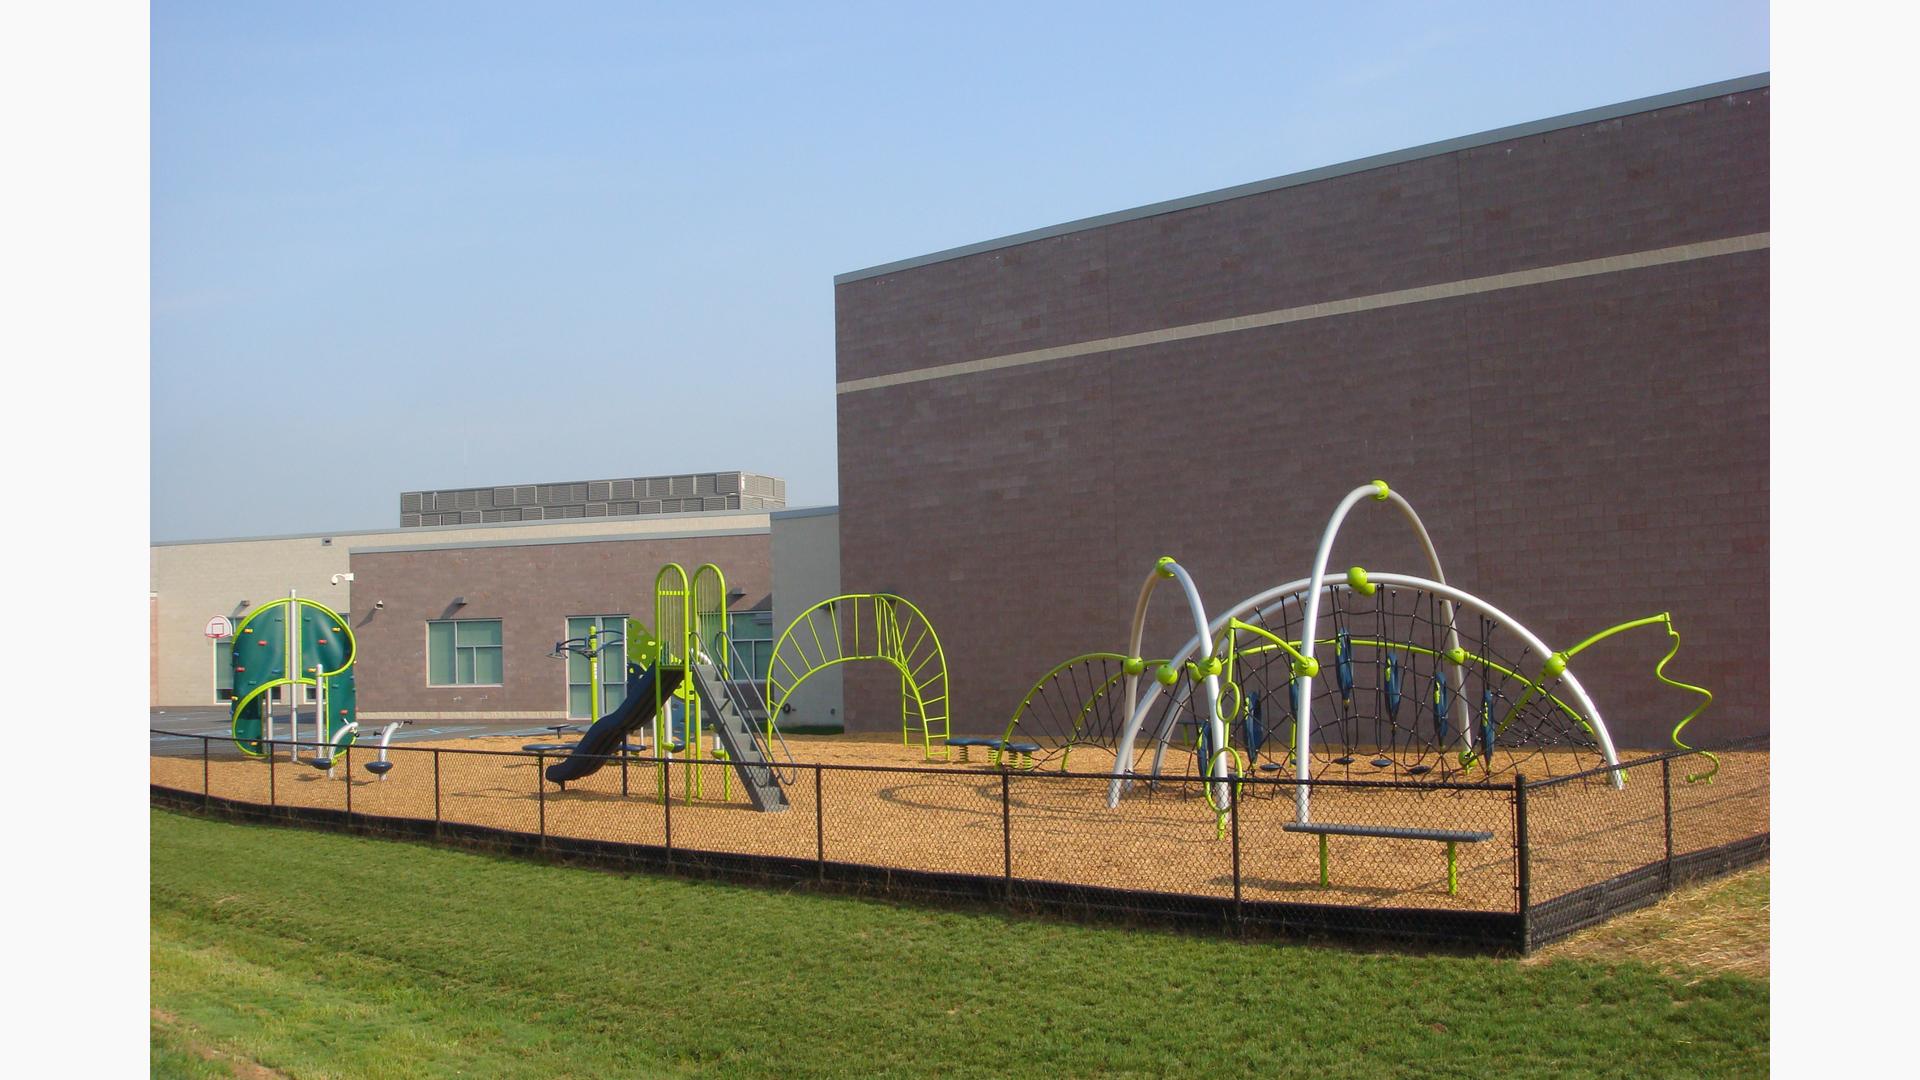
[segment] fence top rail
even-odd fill
[[[1580,780],[1606,776],[1616,772],[1625,772],[1657,765],[1662,762],[1697,756],[1706,753],[1722,753],[1766,748],[1770,741],[1770,735],[1760,735],[1697,748],[1667,750],[1620,762],[1616,765],[1603,765],[1578,772],[1526,781],[1527,790],[1539,790]]]
[[[1315,778],[1245,776],[1236,783],[1254,788],[1293,788],[1298,786],[1338,788],[1385,789],[1420,792],[1471,791],[1511,793],[1516,785],[1511,781],[1476,781]],[[1111,772],[1080,772],[1002,767],[991,772],[934,766],[815,762],[796,762],[792,767],[824,771],[975,777],[1001,773],[1041,782],[1082,781],[1109,783],[1115,778]],[[425,747],[394,743],[383,748],[389,756],[405,753],[505,757],[532,760],[556,760],[572,756],[572,750],[539,751],[444,747]],[[281,748],[326,748],[333,744],[315,741],[283,739],[240,740],[228,735],[191,734],[150,728],[150,734],[232,744],[244,742]],[[608,765],[624,761],[631,765],[687,764],[688,758],[616,753],[587,755]],[[1128,778],[1143,784],[1198,786],[1213,782],[1199,776],[1148,776],[1135,773]],[[703,764],[725,764],[702,758]],[[360,745],[362,750],[375,749],[369,745]]]

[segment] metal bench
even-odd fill
[[[1291,823],[1283,824],[1283,831],[1317,835],[1319,842],[1320,885],[1325,888],[1329,883],[1328,837],[1333,836],[1350,836],[1442,842],[1446,843],[1448,895],[1457,895],[1457,845],[1463,843],[1481,843],[1492,839],[1493,833],[1486,831],[1447,830],[1392,826],[1357,825],[1333,823]]]

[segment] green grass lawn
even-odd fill
[[[1539,962],[1266,943],[902,906],[856,899],[555,867],[414,844],[212,821],[156,809],[151,816],[151,969],[153,1073],[158,1076],[431,1077],[781,1076],[1128,1076],[1505,1077],[1766,1075],[1769,987],[1757,978],[1574,957]]]

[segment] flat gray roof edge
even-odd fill
[[[545,526],[568,525],[590,521],[641,522],[706,519],[747,516],[764,516],[774,511],[767,509],[738,509],[631,515],[611,515],[601,518],[570,518],[472,523],[447,525],[401,527],[382,529],[355,529],[338,531],[161,541],[150,541],[150,547],[281,541],[308,539],[317,540],[396,535],[425,535],[456,530],[508,528],[540,528]]]
[[[838,514],[840,509],[838,505],[806,507],[770,511],[769,515],[771,519],[779,520],[833,515]]]
[[[1292,187],[1514,139],[1770,87],[1770,71],[1485,131],[1281,176],[1035,229],[835,275],[836,286],[1036,241]]]
[[[770,534],[770,526],[749,526],[733,528],[652,533],[634,533],[581,536],[528,537],[500,540],[452,541],[442,543],[348,548],[348,555],[420,552],[532,546],[551,546],[571,544],[641,542],[654,540],[695,539],[714,537],[764,535]]]

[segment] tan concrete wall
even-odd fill
[[[296,536],[156,544],[150,548],[151,630],[151,705],[158,707],[202,707],[214,704],[214,645],[201,633],[208,618],[219,613],[238,620],[247,610],[239,602],[259,603],[286,595],[290,588],[344,612],[353,612],[353,583],[329,584],[332,575],[348,573],[350,548],[597,536],[638,537],[713,529],[767,528],[767,512],[744,511],[706,514],[663,515],[641,519],[598,518],[551,522],[379,530]]]
[[[340,611],[350,607],[349,585],[330,586],[331,575],[348,571],[346,539],[337,536],[329,546],[321,536],[264,540],[161,545],[150,548],[155,664],[153,707],[215,706],[214,643],[203,636],[204,623],[213,615],[226,615],[237,623],[252,606],[286,595],[290,588]]]
[[[813,510],[777,512],[772,516],[773,633],[777,637],[797,616],[815,603],[841,594],[839,531],[839,515],[836,507],[824,512]],[[795,690],[787,703],[792,709],[779,720],[783,726],[841,724],[844,716],[843,667],[833,667],[811,677]]]

